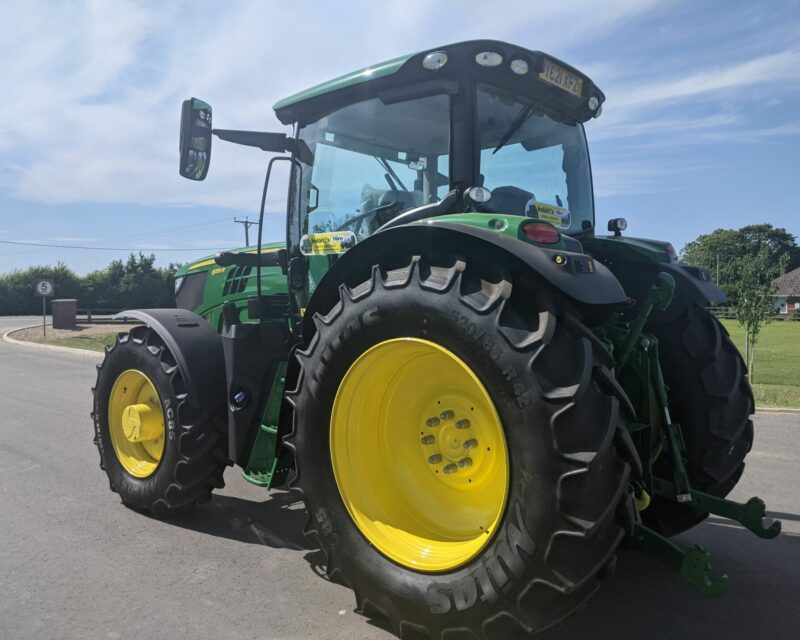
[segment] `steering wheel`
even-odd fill
[[[383,212],[397,205],[397,200],[389,203],[378,206],[350,219],[337,229],[341,231],[351,229],[357,237],[364,222],[369,218],[374,217]]]

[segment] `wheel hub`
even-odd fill
[[[481,447],[478,437],[481,431],[485,431],[488,427],[476,422],[475,410],[473,406],[456,397],[451,396],[440,399],[428,407],[421,420],[420,451],[429,468],[437,480],[452,488],[465,488],[482,479],[485,473],[490,472],[498,460],[492,458],[491,447]]]
[[[464,564],[481,552],[501,522],[508,490],[509,463],[502,424],[486,389],[470,368],[452,352],[427,340],[404,338],[379,343],[357,358],[342,380],[335,399],[331,419],[330,448],[336,482],[345,505],[361,533],[386,556],[406,567],[424,571],[450,570]]]
[[[131,369],[119,374],[113,386],[108,401],[108,426],[112,444],[117,458],[124,470],[136,477],[142,478],[150,476],[156,470],[163,454],[164,446],[165,423],[159,396],[153,383],[147,375],[138,370]]]
[[[146,404],[134,404],[124,408],[122,416],[122,429],[127,440],[134,443],[155,440],[163,435],[163,422],[159,413]]]

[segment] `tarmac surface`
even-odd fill
[[[305,520],[303,508],[286,491],[267,492],[245,482],[233,467],[226,472],[227,486],[196,512],[165,521],[151,519],[124,508],[99,467],[89,415],[95,371],[93,358],[0,342],[0,637],[4,638],[172,639],[331,638],[365,639],[393,637],[379,620],[371,621],[354,613],[355,601],[349,589],[321,578],[323,554],[305,545],[301,530]],[[743,477],[731,497],[742,501],[755,494],[765,499],[770,515],[783,520],[784,533],[775,540],[761,540],[737,524],[713,516],[678,540],[701,544],[711,551],[715,571],[728,573],[731,582],[726,595],[711,600],[696,593],[656,558],[622,549],[616,571],[582,611],[541,637],[549,640],[715,638],[800,638],[800,413],[761,413],[756,416],[756,442]],[[0,333],[38,322],[33,318],[0,318]]]

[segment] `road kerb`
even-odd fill
[[[786,407],[756,407],[756,413],[785,413],[800,414],[800,408]]]
[[[16,328],[6,332],[2,336],[2,340],[7,343],[32,348],[74,354],[85,357],[92,357],[98,359],[103,359],[104,353],[102,352],[64,346],[44,344],[19,340],[9,337],[12,333],[26,329],[33,328],[42,326],[37,324],[32,326]]]

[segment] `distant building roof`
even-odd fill
[[[800,267],[775,279],[772,283],[776,288],[775,295],[782,296],[800,296]]]

